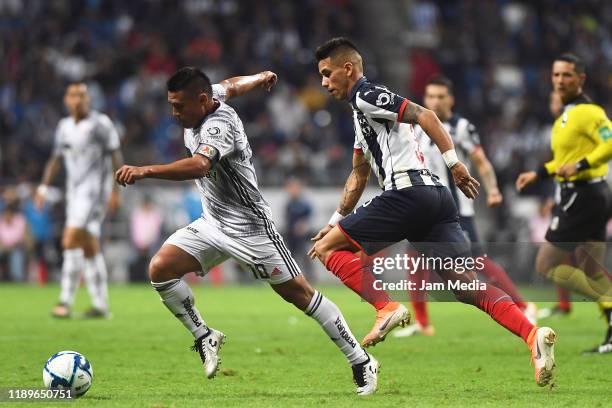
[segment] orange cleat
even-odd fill
[[[386,336],[390,331],[399,326],[404,327],[410,324],[411,315],[405,306],[397,302],[390,302],[387,306],[377,311],[376,320],[374,326],[370,332],[366,335],[362,341],[362,346],[367,347],[374,346],[379,342],[384,340]]]
[[[534,366],[536,384],[541,387],[548,385],[553,385],[555,363],[554,352],[554,345],[556,341],[556,334],[550,327],[534,327],[528,337],[528,345],[531,351],[531,359]]]

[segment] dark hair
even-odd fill
[[[210,80],[201,70],[195,67],[188,66],[180,69],[167,80],[167,91],[172,92],[187,91],[193,94],[199,94],[203,92],[209,96],[212,96],[212,88]]]
[[[426,85],[437,85],[446,87],[450,95],[453,95],[453,84],[451,80],[447,77],[443,75],[440,74],[432,76],[427,82]]]
[[[345,37],[338,37],[330,39],[316,49],[315,55],[317,62],[332,56],[332,57],[343,51],[350,50],[355,51],[359,53],[359,51],[352,41]]]
[[[581,74],[585,73],[586,69],[586,65],[584,61],[579,57],[575,54],[571,53],[564,53],[555,58],[555,61],[562,61],[574,64],[574,69],[576,73]]]

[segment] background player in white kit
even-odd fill
[[[273,223],[269,206],[260,193],[252,161],[252,152],[240,119],[234,109],[224,103],[227,99],[244,93],[258,86],[270,89],[278,79],[274,73],[267,71],[256,75],[230,78],[212,86],[207,76],[197,68],[187,67],[181,69],[168,80],[168,100],[172,107],[172,114],[184,128],[185,145],[191,156],[166,165],[136,166],[123,166],[115,175],[117,182],[124,186],[144,178],[175,180],[195,180],[201,196],[203,211],[202,217],[171,235],[151,261],[149,271],[151,281],[166,306],[195,337],[194,350],[199,352],[207,378],[214,378],[220,362],[218,352],[225,339],[224,333],[207,326],[194,304],[194,297],[190,286],[180,278],[193,270],[204,276],[209,269],[229,258],[233,258],[251,271],[256,279],[267,280],[279,295],[317,321],[351,364],[358,395],[367,395],[376,391],[378,362],[364,351],[354,337],[337,306],[317,291],[305,280]]]
[[[119,204],[118,191],[112,180],[112,173],[122,165],[119,136],[111,120],[103,113],[90,110],[90,100],[86,84],[80,81],[67,86],[64,101],[70,115],[60,120],[56,130],[53,153],[46,166],[42,181],[36,192],[35,204],[42,209],[49,186],[59,171],[63,160],[66,172],[66,222],[62,237],[63,257],[60,301],[54,308],[52,314],[57,317],[69,317],[82,272],[84,272],[88,290],[92,300],[92,308],[84,315],[88,317],[103,317],[108,315],[107,269],[100,248],[99,238],[107,207],[114,212]]]

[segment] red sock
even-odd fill
[[[421,326],[425,327],[429,325],[429,322],[427,306],[427,290],[410,290],[409,293],[415,314],[415,319]],[[408,274],[409,280],[416,283],[417,287],[419,289],[424,281],[428,281],[429,271],[424,269],[417,269],[414,274]]]
[[[560,310],[567,311],[567,312],[571,311],[570,295],[570,291],[560,286],[557,286],[558,302]]]
[[[483,257],[484,268],[480,272],[486,277],[489,282],[498,287],[508,294],[521,310],[525,309],[526,305],[523,301],[511,279],[508,276],[506,272],[503,268],[488,257]]]
[[[490,315],[498,323],[527,342],[529,334],[534,327],[527,319],[515,303],[510,299],[509,295],[493,285],[487,284],[487,289],[483,291],[476,291],[476,306]]]
[[[340,279],[344,285],[348,287],[356,293],[363,299],[379,310],[383,308],[391,301],[386,292],[374,290],[374,284],[375,279],[373,274],[366,270],[364,268],[360,258],[350,251],[334,251],[329,257],[325,266],[330,271]]]

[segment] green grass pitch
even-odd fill
[[[402,406],[591,406],[611,406],[610,371],[612,355],[583,357],[580,350],[598,343],[603,335],[604,325],[593,303],[576,303],[571,317],[552,318],[544,322],[557,330],[557,379],[555,388],[540,388],[535,385],[528,350],[521,340],[507,332],[474,307],[453,303],[431,303],[430,314],[437,331],[434,338],[417,337],[402,339],[389,338],[371,351],[382,364],[377,395],[364,398],[356,397],[349,366],[334,345],[311,319],[281,300],[265,285],[214,288],[206,286],[195,286],[196,303],[208,324],[226,333],[228,340],[223,349],[221,371],[214,380],[205,380],[198,355],[188,350],[192,337],[163,306],[154,290],[145,285],[110,287],[113,319],[92,321],[79,319],[60,321],[50,318],[49,312],[58,295],[58,286],[39,287],[2,284],[0,293],[0,387],[32,388],[42,386],[42,364],[55,352],[66,349],[78,350],[90,359],[94,370],[93,385],[88,394],[69,406],[181,407],[274,406],[317,406],[321,405],[389,407]],[[359,341],[373,324],[373,311],[346,288],[333,286],[319,289],[340,306]],[[87,303],[86,290],[80,289],[76,310],[85,310]],[[37,402],[14,405],[39,407],[60,405]]]

